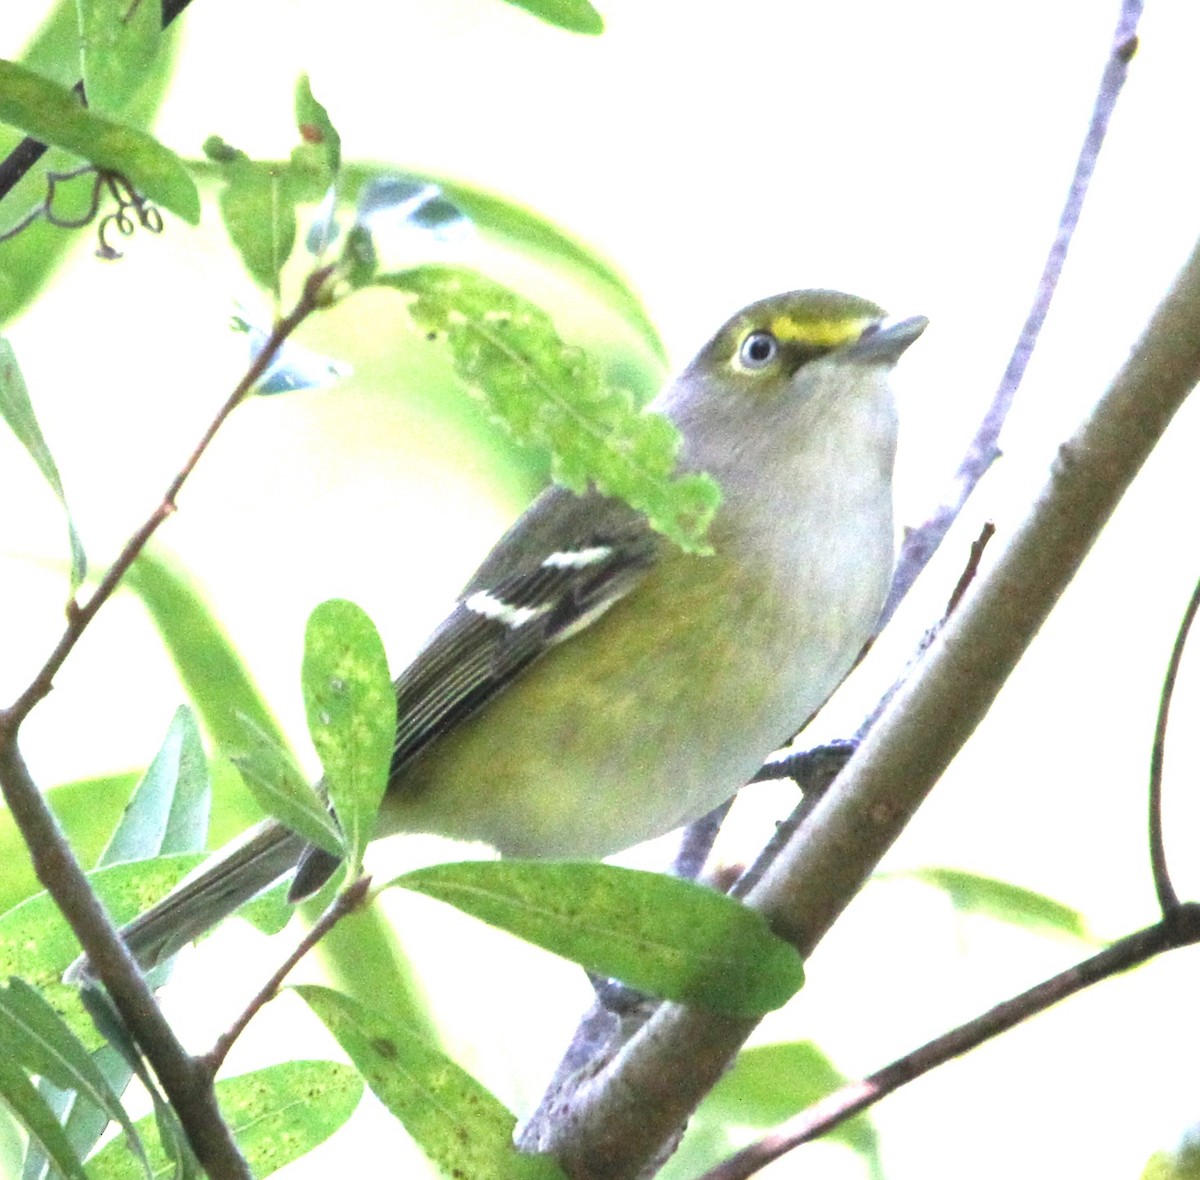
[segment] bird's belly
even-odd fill
[[[880,603],[873,587],[863,603],[827,603],[817,586],[798,584],[765,607],[761,587],[746,591],[717,577],[706,584],[674,574],[682,566],[667,563],[593,625],[544,655],[533,668],[471,718],[430,745],[389,788],[382,825],[387,831],[423,831],[488,842],[509,856],[594,858],[607,855],[690,822],[728,798],[758,769],[766,755],[791,737],[838,684],[865,639]],[[830,609],[843,618],[831,627]],[[772,653],[754,660],[747,652]]]

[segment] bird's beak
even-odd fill
[[[922,333],[928,325],[929,320],[921,315],[901,319],[887,318],[868,326],[857,341],[846,349],[846,359],[869,364],[895,364],[903,353]]]

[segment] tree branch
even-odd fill
[[[1098,954],[1008,1000],[899,1059],[864,1080],[843,1087],[702,1175],[698,1180],[744,1180],[793,1149],[822,1136],[847,1119],[863,1111],[908,1082],[965,1053],[1086,988],[1132,968],[1164,952],[1200,942],[1200,907],[1194,903],[1176,908],[1170,916],[1152,926],[1122,938]]]
[[[1043,492],[990,571],[975,581],[912,679],[902,688],[813,813],[746,901],[766,914],[775,929],[808,956],[857,891],[979,722],[1079,566],[1126,489],[1200,375],[1200,249],[1198,245],[1120,372],[1071,440],[1063,444]],[[665,1003],[628,1043],[612,1050],[608,1061],[575,1078],[572,1093],[550,1095],[522,1134],[522,1147],[555,1153],[575,1180],[625,1180],[662,1155],[683,1122],[727,1066],[753,1028],[755,1022]]]
[[[0,789],[30,853],[38,879],[66,918],[140,1049],[146,1055],[176,1111],[196,1155],[213,1180],[251,1180],[250,1173],[217,1106],[210,1071],[186,1053],[173,1034],[110,918],[91,890],[79,862],[23,762],[18,745],[19,728],[30,711],[52,688],[54,677],[84,631],[163,520],[174,511],[176,497],[223,422],[248,393],[289,336],[321,303],[332,266],[311,273],[292,312],[275,326],[264,347],[225,402],[152,513],[134,533],[84,606],[69,602],[64,634],[28,687],[11,707],[0,711]]]
[[[926,521],[905,535],[889,595],[877,624],[876,633],[881,632],[936,551],[982,477],[999,455],[998,438],[1042,329],[1062,271],[1115,104],[1124,85],[1137,42],[1136,31],[1144,0],[1123,0],[1110,51],[1062,213],[1037,286],[1036,295],[993,399],[957,470],[946,498]]]
[[[1164,678],[1151,753],[1148,798],[1150,856],[1155,889],[1161,911],[1166,918],[1179,907],[1180,902],[1170,878],[1164,843],[1161,811],[1163,763],[1170,705],[1180,664],[1190,629],[1200,606],[1200,580],[1193,591],[1180,624]]]
[[[48,891],[78,938],[117,1009],[151,1064],[181,1123],[198,1160],[214,1180],[254,1180],[219,1109],[209,1074],[188,1054],[174,1034],[108,914],[91,889],[77,860],[20,755],[15,733],[0,743],[0,780],[5,800],[29,850],[38,879]]]

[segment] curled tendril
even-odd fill
[[[117,203],[117,209],[99,220],[97,257],[113,261],[123,256],[106,238],[111,224],[123,238],[130,236],[138,225],[155,235],[162,232],[164,224],[160,210],[134,189],[125,177],[118,173],[98,169],[91,164],[65,172],[46,172],[46,198],[12,228],[0,234],[0,243],[14,238],[40,217],[57,228],[78,229],[90,224],[96,219],[103,195],[107,192]],[[59,185],[89,174],[92,176],[90,197],[86,211],[80,217],[66,217],[56,212],[54,206]]]
[[[98,257],[111,260],[120,258],[121,254],[106,239],[106,230],[113,224],[122,237],[129,237],[136,228],[133,220],[129,215],[130,209],[134,212],[138,225],[155,235],[163,231],[163,219],[160,211],[133,188],[124,177],[114,173],[100,174],[118,205],[117,210],[101,219],[98,229],[99,245],[95,253]]]

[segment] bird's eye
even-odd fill
[[[748,334],[742,342],[739,355],[742,364],[747,368],[756,369],[765,367],[777,356],[779,344],[775,336],[767,330],[757,330]]]

